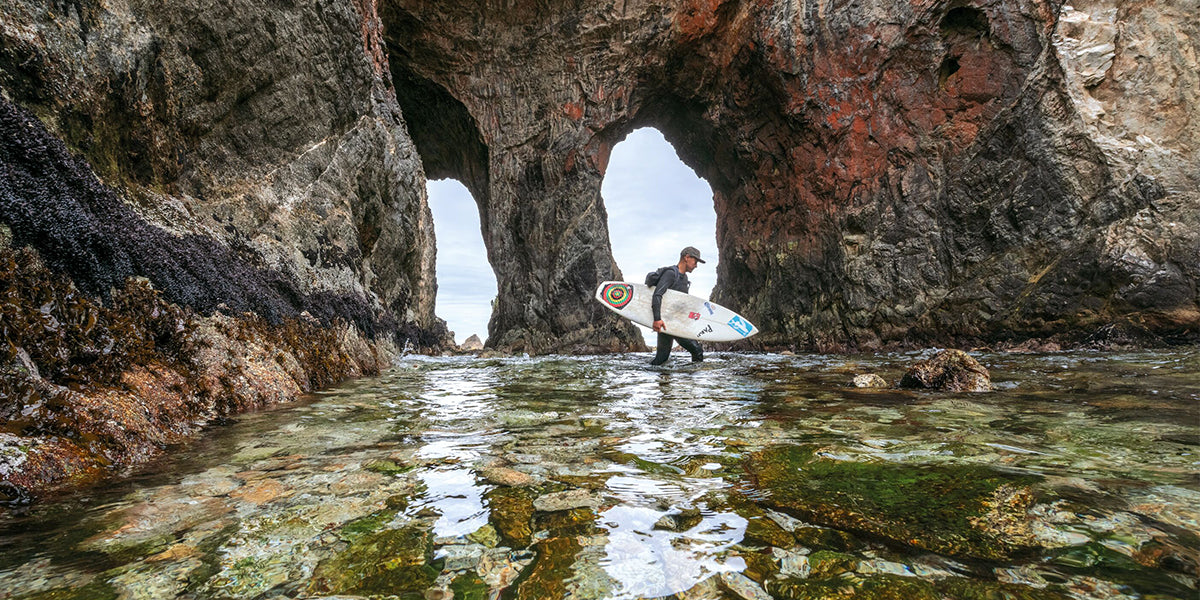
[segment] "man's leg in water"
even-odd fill
[[[651,361],[650,365],[655,366],[664,364],[668,360],[676,338],[661,332],[657,332],[657,352],[655,358]]]
[[[693,362],[700,362],[704,360],[703,354],[703,350],[699,342],[685,339],[677,339],[678,343],[691,354]]]

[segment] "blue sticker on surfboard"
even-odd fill
[[[729,326],[744,337],[749,336],[753,330],[753,326],[746,320],[739,316],[734,316],[728,323]]]

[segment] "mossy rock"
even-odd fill
[[[536,515],[535,522],[538,530],[546,530],[553,536],[565,536],[592,535],[597,533],[601,530],[596,526],[597,515],[591,508],[576,508],[568,510],[541,514]]]
[[[469,573],[455,578],[449,586],[454,595],[454,600],[486,600],[489,590],[488,586],[475,573]]]
[[[106,581],[94,581],[80,587],[74,588],[58,588],[26,595],[14,596],[12,600],[116,600],[119,596],[114,587]]]
[[[854,597],[866,600],[942,600],[946,597],[937,589],[935,583],[911,577],[905,577],[894,575],[875,575],[862,580]]]
[[[341,530],[341,537],[348,541],[352,541],[362,536],[379,530],[383,528],[395,518],[396,511],[380,511],[358,519],[353,520],[345,524]]]
[[[840,578],[807,579],[789,578],[782,580],[768,581],[765,586],[766,591],[774,598],[780,600],[833,600],[845,598],[854,598],[857,591],[854,581]]]
[[[426,589],[433,584],[441,569],[432,561],[430,533],[419,527],[411,526],[401,529],[388,529],[365,534],[351,542],[349,547],[339,555],[321,563],[314,572],[308,591],[314,594],[391,595],[404,599],[423,600]]]
[[[955,577],[934,581],[888,574],[881,574],[862,578],[852,577],[829,577],[802,579],[794,578],[768,582],[766,589],[773,597],[782,600],[833,600],[837,599],[860,600],[1068,600],[1068,596],[1053,590],[1020,585]]]
[[[1033,493],[1013,494],[1010,490],[1027,490],[1041,478],[1007,473],[976,465],[945,465],[927,466],[839,461],[817,457],[813,446],[776,446],[752,454],[746,461],[747,472],[769,497],[764,504],[819,525],[863,533],[934,552],[961,557],[992,559],[1005,559],[1031,552],[1034,548],[1025,539],[987,528],[986,523],[997,521],[1024,523],[1026,511],[1033,502]],[[1006,502],[996,502],[999,496],[1006,496]]]
[[[850,533],[834,529],[818,527],[798,527],[792,534],[799,545],[816,550],[854,551],[864,548],[865,544]]]
[[[938,580],[936,587],[946,597],[956,600],[1069,600],[1072,596],[1050,589],[1038,589],[1030,586],[956,577]]]
[[[848,572],[853,572],[857,567],[859,561],[855,556],[838,552],[821,550],[808,555],[808,561],[811,571],[810,577],[815,578],[829,577]]]
[[[790,549],[797,544],[795,537],[781,527],[773,520],[765,516],[748,518],[746,530],[741,544],[751,546],[771,546],[786,549]]]
[[[467,535],[467,539],[471,541],[489,548],[496,548],[500,543],[500,538],[494,526],[489,523],[483,526]]]
[[[490,510],[489,522],[495,529],[502,544],[512,548],[525,548],[531,544],[533,511],[533,492],[524,488],[500,487],[487,492],[485,496],[488,501]]]
[[[1097,541],[1082,545],[1056,549],[1050,553],[1048,562],[1064,570],[1080,575],[1095,577],[1130,587],[1145,595],[1158,595],[1184,597],[1195,596],[1194,590],[1190,590],[1174,579],[1164,576],[1165,571],[1160,568],[1148,567],[1125,555],[1105,546]]]
[[[760,584],[772,579],[779,573],[780,568],[778,562],[771,554],[769,550],[762,551],[753,551],[741,553],[741,557],[746,564],[746,568],[743,572],[747,577]]]
[[[532,547],[536,554],[535,559],[515,584],[516,593],[513,600],[543,600],[549,598],[564,598],[566,594],[566,582],[574,573],[574,564],[582,547],[574,535],[563,537],[552,537],[537,543]]]

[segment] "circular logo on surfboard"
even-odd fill
[[[626,284],[609,284],[604,287],[601,296],[606,303],[617,309],[623,308],[632,300],[633,292],[633,286]]]

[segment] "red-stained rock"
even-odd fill
[[[1077,344],[1105,322],[1137,322],[1154,340],[1197,336],[1200,234],[1164,229],[1169,221],[1200,226],[1188,165],[1197,166],[1195,135],[1172,138],[1169,161],[1107,148],[1112,131],[1090,129],[1077,112],[1085,100],[1073,96],[1071,64],[1055,54],[1059,5],[1035,0],[949,5],[926,2],[835,3],[831,5],[695,0],[586,6],[538,3],[543,12],[524,20],[489,4],[392,0],[380,5],[393,71],[440,89],[440,104],[422,103],[396,88],[426,167],[470,180],[483,166],[446,165],[444,140],[423,145],[420,132],[434,107],[453,107],[487,151],[487,179],[474,184],[490,255],[509,257],[495,265],[501,289],[489,344],[524,350],[571,347],[572,324],[606,321],[589,308],[591,284],[612,274],[603,222],[590,212],[604,173],[603,164],[579,161],[599,138],[613,144],[637,126],[656,126],[713,189],[721,254],[715,298],[747,314],[762,328],[754,344],[828,349],[1058,335]],[[1148,260],[1139,268],[1115,258],[1122,244],[1140,248]],[[1186,21],[1182,6],[1163,10],[1154,25]],[[1181,42],[1149,26],[1146,38],[1171,48]],[[1185,52],[1172,59],[1177,73],[1196,72]],[[1172,292],[1155,299],[1146,286],[1159,277]],[[1102,1],[1071,13],[1104,14]],[[1075,15],[1070,27],[1091,32],[1085,18]],[[1154,140],[1133,144],[1149,152]],[[1118,135],[1135,138],[1137,126]]]
[[[93,295],[142,275],[176,301],[208,314],[222,305],[274,320],[313,307],[322,321],[342,318],[435,348],[446,341],[434,313],[434,249],[425,178],[457,177],[474,195],[499,289],[488,341],[493,348],[537,353],[641,348],[639,334],[591,301],[596,282],[616,276],[600,189],[612,147],[638,126],[656,126],[712,188],[721,261],[715,298],[749,316],[762,330],[752,344],[829,349],[1053,337],[1075,344],[1107,324],[1141,329],[1149,340],[1196,339],[1200,317],[1200,217],[1197,210],[1200,84],[1192,40],[1200,38],[1189,4],[1172,0],[1145,6],[1086,0],[1068,6],[1045,0],[951,3],[924,0],[814,3],[766,0],[424,2],[304,0],[269,9],[248,0],[177,4],[168,12],[140,3],[79,2],[61,15],[33,0],[16,0],[1,26],[0,82],[9,101],[27,108],[94,168],[121,203],[162,233],[89,248],[98,264],[59,264]],[[177,257],[196,247],[205,255],[234,254],[263,269],[180,269]],[[15,237],[48,253],[60,245],[59,228],[25,217]],[[6,161],[53,162],[36,143]],[[66,206],[78,186],[48,191],[43,200]],[[15,202],[3,206],[5,223],[20,211]],[[142,274],[132,265],[159,260]]]

